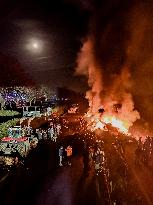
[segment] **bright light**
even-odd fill
[[[107,123],[105,124],[110,124],[114,127],[118,128],[121,132],[126,133],[128,133],[128,123],[125,121],[121,121],[123,120],[117,119],[115,116],[107,115],[103,117],[103,122]]]
[[[44,49],[44,41],[40,39],[34,38],[31,38],[27,39],[27,42],[25,46],[26,50],[31,53],[36,53],[37,54],[42,53],[42,52]]]
[[[128,130],[129,126],[128,122],[123,120],[119,119],[115,116],[107,114],[103,115],[101,118],[95,115],[96,116],[92,116],[88,113],[89,114],[85,116],[87,117],[89,123],[87,127],[93,131],[98,129],[105,130],[105,125],[110,124],[114,127],[118,129],[121,132],[125,134],[128,134]]]
[[[38,43],[36,42],[35,41],[32,45],[33,48],[38,49],[39,47]]]
[[[100,128],[98,129],[104,129],[105,124],[99,121],[98,121],[95,126],[95,130],[96,129]]]

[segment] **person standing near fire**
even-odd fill
[[[62,163],[63,161],[64,149],[62,145],[59,149],[59,165],[62,166],[64,165]]]
[[[65,148],[67,158],[67,162],[69,166],[71,166],[72,160],[72,148],[69,144],[66,149]]]

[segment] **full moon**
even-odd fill
[[[36,42],[35,41],[32,45],[32,46],[34,49],[38,49],[39,47],[38,43]]]
[[[26,44],[25,47],[28,52],[34,53],[38,54],[43,52],[44,48],[44,44],[43,40],[39,39],[32,38],[28,39]]]

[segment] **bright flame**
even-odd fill
[[[135,110],[133,98],[129,88],[132,86],[130,69],[125,65],[121,68],[119,73],[108,73],[99,63],[99,59],[97,62],[97,58],[95,50],[94,42],[92,36],[88,36],[90,37],[84,43],[78,56],[77,61],[78,65],[75,72],[79,75],[86,75],[88,79],[88,83],[90,90],[87,91],[86,96],[88,100],[89,104],[89,110],[86,116],[88,124],[88,128],[92,130],[100,129],[105,130],[110,124],[114,127],[119,131],[127,135],[130,127],[132,127],[134,122],[140,118],[139,111]],[[111,83],[107,83],[105,82],[111,78]],[[101,108],[105,111],[100,110]]]
[[[128,127],[129,127],[127,122],[125,121],[120,120],[113,116],[104,116],[103,120],[106,124],[110,124],[114,127],[119,129],[120,132],[127,134],[128,132]]]
[[[93,116],[88,113],[87,112],[86,118],[87,116],[88,125],[88,129],[92,130],[93,131],[98,130],[96,129],[107,130],[106,126],[109,124],[110,124],[114,127],[118,129],[118,131],[124,133],[124,134],[128,134],[129,125],[127,121],[119,119],[118,120],[116,116],[106,114],[101,117],[97,115]]]
[[[101,121],[98,121],[95,126],[96,129],[104,129],[104,125],[105,126]]]

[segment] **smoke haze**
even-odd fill
[[[88,79],[89,90],[86,95],[87,99],[89,100],[90,112],[95,114],[102,106],[108,114],[112,114],[113,113],[119,117],[119,119],[126,119],[129,124],[129,128],[141,116],[142,121],[144,120],[152,122],[153,110],[152,101],[153,103],[153,62],[152,58],[153,48],[153,5],[148,1],[145,2],[141,1],[124,1],[112,1],[114,2],[109,1],[106,3],[97,3],[92,6],[92,12],[88,34],[85,39],[80,52],[78,55],[76,73],[80,75],[85,75]],[[120,105],[115,111],[113,107],[117,105]]]

